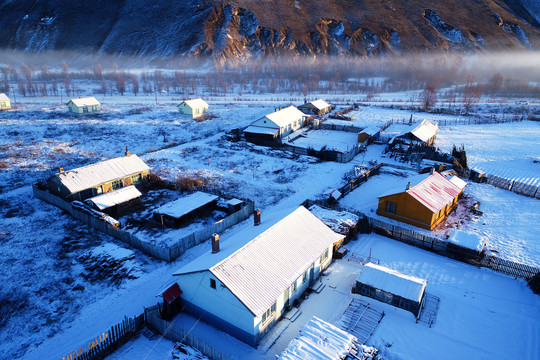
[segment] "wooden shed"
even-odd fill
[[[209,105],[201,98],[186,100],[177,105],[178,111],[183,114],[190,115],[194,118],[200,117],[208,113]]]
[[[365,128],[361,131],[358,134],[358,143],[361,143],[367,145],[378,139],[380,135],[381,129],[377,127],[373,126],[374,127],[369,127]]]
[[[11,108],[10,101],[10,99],[4,93],[0,93],[0,110],[6,110]]]
[[[62,167],[59,172],[47,180],[47,185],[50,193],[69,201],[77,200],[81,201],[131,185],[136,185],[143,181],[149,174],[149,168],[137,155],[126,152],[126,156],[112,159],[70,170],[64,170]]]
[[[454,175],[450,180],[439,173],[435,172],[434,173],[421,175],[410,179],[409,183],[403,187],[402,191],[390,190],[385,194],[379,197],[377,214],[429,230],[433,230],[438,224],[442,222],[451,211],[455,209],[459,196],[461,195],[466,183]]]
[[[412,145],[432,145],[435,141],[438,129],[437,123],[433,123],[427,120],[423,120],[423,121],[419,123],[411,130],[407,132],[396,137],[395,141]]]
[[[302,105],[297,107],[299,110],[306,114],[319,115],[324,115],[330,112],[331,108],[331,105],[321,99],[319,99]]]
[[[355,285],[355,293],[360,294],[411,312],[417,317],[419,315],[427,284],[427,280],[404,274],[392,269],[371,263],[368,263],[364,265]]]
[[[94,97],[86,97],[84,98],[72,99],[66,104],[70,112],[82,114],[93,113],[97,113],[101,111],[101,105],[99,101]]]
[[[140,207],[142,203],[140,198],[142,194],[133,184],[107,193],[96,196],[84,201],[93,208],[112,216],[120,216],[133,210]]]
[[[218,198],[218,196],[198,191],[163,205],[153,212],[154,220],[166,226],[178,228],[195,218],[205,216],[210,212],[215,209]]]

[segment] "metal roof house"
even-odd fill
[[[225,234],[221,246],[213,239],[212,244],[213,252],[208,252],[185,266],[175,273],[182,292],[182,302],[185,310],[250,345],[255,346],[280,318],[287,307],[295,301],[331,262],[333,244],[344,237],[334,232],[303,206],[292,210],[283,210],[266,215],[259,226],[248,224],[232,235]]]
[[[255,143],[273,142],[295,131],[304,126],[307,116],[295,107],[292,105],[286,108],[278,110],[261,118],[254,122],[243,131],[247,141]]]
[[[58,173],[57,173],[47,180],[47,186],[50,193],[69,201],[77,200],[82,201],[106,193],[139,183],[149,175],[149,168],[137,155],[126,152],[126,156],[107,160],[97,163],[66,171],[62,167]]]
[[[10,101],[10,99],[4,93],[0,93],[0,110],[4,110],[9,109],[11,108]]]
[[[208,112],[209,105],[201,98],[186,100],[177,105],[178,111],[183,114],[190,115],[194,118],[200,117]]]
[[[467,183],[455,176],[450,179],[448,179],[439,173],[435,172],[434,173],[421,175],[413,178],[402,191],[390,190],[385,194],[379,196],[379,200],[377,214],[429,230],[433,230],[457,205],[458,199]]]
[[[362,271],[357,280],[355,288],[355,292],[412,312],[417,317],[420,311],[422,302],[424,297],[427,280],[404,274],[392,269],[371,263],[367,263],[363,267]]]
[[[86,97],[84,98],[72,99],[66,104],[70,112],[82,114],[83,113],[97,113],[101,111],[101,105],[99,101],[94,97]]]
[[[331,105],[321,99],[319,99],[302,105],[297,107],[299,110],[306,114],[319,115],[324,115],[330,112],[331,108]]]

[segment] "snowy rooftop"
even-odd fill
[[[336,360],[343,359],[349,354],[352,349],[356,347],[355,343],[358,342],[357,338],[333,325],[314,316],[301,330],[299,334],[279,356],[277,360],[302,360],[306,359],[319,360]]]
[[[276,128],[263,127],[254,125],[249,125],[244,131],[244,132],[260,134],[265,134],[272,135],[276,134],[279,130]]]
[[[182,101],[191,108],[193,109],[196,108],[209,107],[209,106],[203,99],[199,98],[195,99],[193,99]],[[180,106],[181,104],[177,105]]]
[[[197,191],[198,192],[193,193],[181,198],[168,203],[158,208],[155,212],[156,213],[170,216],[174,218],[179,218],[192,212],[204,206],[217,199],[218,199],[218,196]]]
[[[370,126],[372,127],[368,127],[362,130],[360,133],[364,133],[368,135],[372,136],[376,134],[382,130],[380,128],[375,126]]]
[[[119,204],[121,204],[140,197],[142,195],[139,191],[135,186],[131,185],[131,186],[126,187],[107,193],[91,198],[85,201],[91,202],[97,206],[101,210],[103,210]]]
[[[4,93],[0,93],[0,101],[9,101],[9,99]]]
[[[454,176],[448,180],[453,183],[455,185],[460,189],[463,190],[466,185],[467,185],[466,181],[463,180],[456,176]]]
[[[433,123],[427,120],[424,120],[419,124],[411,131],[409,132],[419,139],[424,142],[426,142],[430,139],[437,134],[438,126],[436,123]]]
[[[281,128],[293,123],[295,121],[301,118],[306,115],[292,105],[288,107],[277,111],[272,113],[265,116],[267,118]]]
[[[205,270],[209,270],[256,316],[260,315],[266,311],[284,291],[318,259],[322,253],[334,243],[342,239],[343,235],[336,234],[314,215],[305,208],[301,206],[292,211],[288,208],[286,216],[283,211],[268,215],[269,220],[265,220],[264,213],[261,226],[251,226],[244,228],[227,241],[225,236],[222,249],[216,254],[206,253],[173,274],[178,275]]]
[[[395,270],[371,263],[365,264],[357,281],[364,284],[369,285],[377,289],[380,289],[398,296],[418,302],[421,300],[427,283],[427,280],[408,275],[403,274]]]
[[[431,211],[435,213],[439,212],[443,207],[452,202],[455,197],[458,196],[463,189],[465,182],[460,179],[452,181],[447,179],[439,173],[435,172],[432,174],[425,174],[409,179],[411,183],[411,188],[403,191],[405,191],[425,206]],[[379,197],[379,198],[401,192],[392,190],[385,193]]]
[[[84,97],[86,98],[81,98],[71,99],[70,101],[76,105],[78,107],[95,106],[100,105],[99,101],[94,97]]]
[[[130,154],[132,155],[112,159],[55,174],[54,176],[59,178],[62,184],[68,188],[71,193],[75,193],[110,181],[148,170],[149,168],[136,154]]]
[[[319,110],[325,109],[326,108],[331,107],[331,105],[321,99],[319,99],[303,105],[307,105],[311,104],[312,105]]]

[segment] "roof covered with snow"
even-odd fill
[[[319,110],[325,109],[326,108],[331,107],[331,105],[321,99],[319,99],[308,103],[307,103],[301,106],[306,106],[311,105]]]
[[[302,206],[292,211],[288,210],[284,218],[281,211],[277,217],[270,216],[271,220],[270,226],[265,228],[263,224],[268,222],[263,214],[261,227],[249,226],[234,234],[235,243],[242,247],[234,249],[234,245],[229,248],[226,241],[223,249],[217,254],[208,253],[201,256],[175,273],[175,276],[204,270],[208,270],[224,284],[254,315],[258,316],[264,313],[288,287],[302,275],[332,244],[342,239],[343,235],[336,234],[314,215]],[[254,231],[259,230],[254,237]]]
[[[203,99],[199,98],[195,99],[192,99],[183,101],[183,102],[178,105],[179,106],[183,103],[184,103],[193,109],[196,108],[200,108],[209,107],[209,106]]]
[[[273,135],[275,134],[280,130],[277,128],[264,127],[260,126],[254,125],[250,125],[243,131],[249,133],[262,134]]]
[[[100,105],[99,101],[94,97],[84,97],[86,98],[81,98],[71,99],[70,101],[78,107],[95,106],[96,106]]]
[[[357,280],[359,282],[373,287],[402,297],[403,298],[419,302],[423,295],[427,282],[427,280],[408,275],[403,274],[395,270],[371,263],[367,263],[363,267],[362,271]]]
[[[409,179],[411,183],[411,188],[407,190],[404,187],[404,191],[408,193],[431,211],[435,213],[439,212],[443,207],[451,203],[461,192],[466,184],[464,181],[458,178],[453,180],[449,180],[438,172],[434,172],[433,174],[426,174],[417,176]],[[401,192],[394,189],[386,192],[379,197],[379,198],[399,193]]]
[[[119,179],[134,174],[149,170],[149,168],[136,154],[112,159],[55,174],[54,177],[57,177],[64,186],[72,193],[76,193],[116,179]]]
[[[90,202],[97,206],[101,210],[103,210],[129,201],[138,198],[143,195],[135,186],[131,185],[130,186],[124,187],[108,193],[102,194],[92,198],[85,200],[88,202]]]
[[[267,115],[265,117],[274,123],[281,128],[293,123],[293,122],[302,118],[305,114],[292,105],[290,106]]]
[[[197,191],[197,192],[190,194],[186,196],[165,204],[158,208],[155,212],[159,214],[166,215],[176,218],[179,218],[192,212],[208,204],[213,201],[218,199],[218,196],[202,192]]]
[[[449,241],[456,244],[469,249],[476,250],[481,250],[485,242],[478,234],[468,233],[456,229],[452,234],[449,239]]]
[[[5,93],[0,93],[0,101],[9,101],[9,99]]]
[[[463,190],[467,183],[463,180],[456,176],[454,176],[448,180],[453,183],[455,185],[460,189]]]
[[[360,133],[364,133],[371,136],[375,135],[381,131],[380,127],[372,126],[371,127],[367,127],[363,129]]]
[[[414,128],[410,133],[416,137],[417,138],[424,142],[426,142],[437,134],[438,126],[436,123],[433,123],[427,120],[424,120]]]
[[[300,330],[299,334],[278,357],[279,360],[302,360],[306,359],[319,360],[335,360],[344,359],[352,350],[356,348],[357,338],[331,324],[316,317],[314,317]]]

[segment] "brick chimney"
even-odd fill
[[[130,156],[130,153],[128,149],[128,146],[126,146],[125,156]]]
[[[219,235],[215,233],[211,236],[212,253],[217,253],[220,251],[219,240]]]
[[[261,213],[260,209],[255,209],[254,212],[254,226],[256,226],[260,225],[261,221]]]

